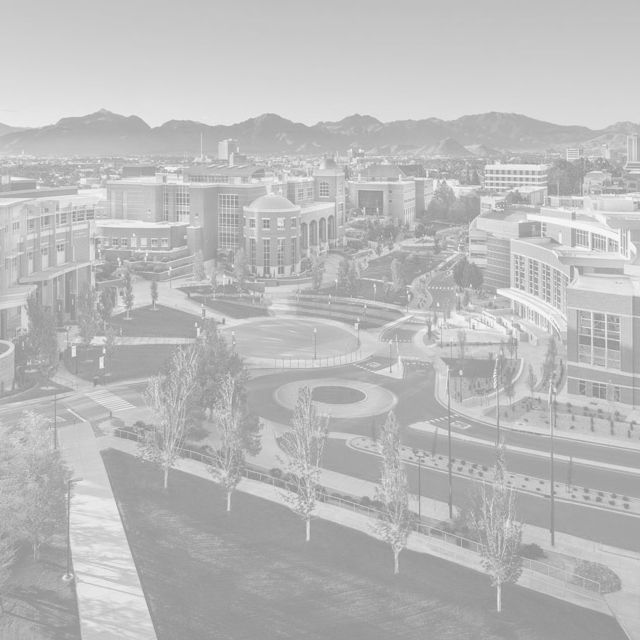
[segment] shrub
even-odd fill
[[[588,561],[581,561],[576,566],[574,570],[574,577],[573,582],[577,584],[581,584],[581,578],[594,581],[600,584],[600,592],[604,594],[619,591],[621,588],[621,581],[618,575],[608,567],[599,563]],[[587,582],[584,586],[589,589],[596,590],[597,586]]]
[[[543,550],[538,544],[534,543],[529,543],[527,544],[522,544],[519,549],[519,554],[524,558],[535,560],[541,559],[547,557]]]
[[[282,470],[278,468],[272,468],[269,472],[270,475],[274,478],[278,479],[282,478],[283,474]]]

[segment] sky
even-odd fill
[[[230,124],[269,112],[306,124],[343,118],[354,113],[369,114],[383,121],[436,117],[446,119],[491,111],[515,112],[561,124],[576,124],[599,128],[621,120],[640,121],[640,81],[637,64],[640,54],[640,0],[255,0],[0,0],[0,122],[16,126],[42,126],[68,116],[80,116],[103,108],[126,115],[137,114],[154,127],[170,119],[188,119],[214,124]]]

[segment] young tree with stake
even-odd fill
[[[285,463],[289,472],[293,478],[294,490],[285,494],[285,498],[293,511],[299,515],[306,523],[306,542],[310,540],[311,517],[315,509],[320,470],[320,464],[328,430],[328,418],[318,415],[316,406],[312,399],[311,389],[306,386],[300,388],[292,422],[292,429],[284,434],[282,438],[282,448],[287,457]]]
[[[533,367],[530,363],[528,367],[527,382],[527,386],[530,392],[531,399],[533,399],[534,394],[537,384],[538,380],[533,368]]]
[[[156,304],[159,296],[158,289],[158,284],[156,280],[152,280],[150,284],[150,294],[152,302],[152,308],[155,312],[156,308]]]
[[[98,299],[97,306],[97,311],[103,325],[104,330],[111,319],[111,318],[115,304],[114,294],[115,290],[110,287],[105,287],[101,289]]]
[[[399,554],[406,546],[412,518],[408,503],[408,495],[406,474],[400,458],[400,429],[394,413],[390,412],[381,431],[378,446],[382,458],[381,467],[381,479],[376,491],[376,499],[382,503],[382,510],[376,529],[381,538],[391,546],[394,558],[394,574],[399,574]]]
[[[133,307],[135,297],[133,291],[133,287],[131,271],[129,269],[125,269],[123,277],[123,282],[124,280],[122,295],[123,302],[126,310],[126,319],[130,319],[131,311]]]
[[[163,473],[163,488],[167,489],[170,469],[175,465],[189,425],[189,417],[190,399],[196,388],[198,352],[194,345],[185,348],[179,347],[173,353],[167,371],[150,378],[145,394],[146,403],[156,416],[157,420],[140,445],[141,457],[159,465]]]
[[[516,583],[522,573],[522,558],[519,552],[522,536],[522,525],[516,521],[515,506],[515,494],[507,482],[504,444],[500,443],[497,449],[497,459],[491,488],[483,483],[476,503],[470,515],[471,524],[477,533],[480,541],[483,567],[490,576],[492,586],[496,587],[496,604],[498,613],[502,611],[502,585],[509,583]]]
[[[231,496],[241,479],[245,463],[245,455],[247,451],[247,440],[239,404],[240,400],[237,396],[236,387],[236,382],[231,374],[227,373],[220,385],[219,397],[213,406],[212,419],[220,439],[219,445],[214,455],[215,464],[209,468],[214,477],[225,489],[227,496],[227,511],[231,511]]]

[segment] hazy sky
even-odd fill
[[[432,117],[449,118],[488,111],[517,112],[550,121],[600,127],[622,120],[640,121],[640,79],[637,72],[640,55],[640,0],[282,0],[0,0],[0,123],[36,127],[69,115],[81,115],[104,108],[127,115],[136,113],[153,126],[174,118],[229,124],[270,111],[309,124],[322,120],[336,120],[358,111],[385,120]]]

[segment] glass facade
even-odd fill
[[[218,194],[218,250],[222,251],[235,250],[240,243],[242,218],[239,202],[239,196],[236,194]]]
[[[578,310],[578,362],[612,369],[621,370],[620,316],[609,314],[580,310]]]

